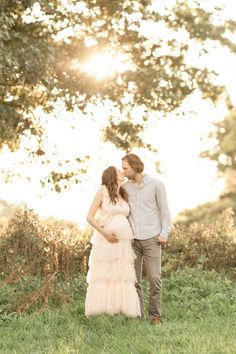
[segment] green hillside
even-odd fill
[[[177,224],[181,223],[188,224],[195,222],[207,224],[208,223],[213,223],[217,217],[224,209],[229,208],[233,209],[235,215],[236,215],[236,193],[228,193],[220,196],[217,200],[206,203],[199,206],[193,209],[187,209],[178,214],[175,220],[174,220]],[[235,221],[236,217],[234,215]]]

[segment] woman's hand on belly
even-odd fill
[[[115,243],[119,241],[117,237],[111,230],[107,229],[103,229],[103,232],[102,233],[108,242]]]

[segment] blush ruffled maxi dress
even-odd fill
[[[91,239],[92,247],[89,259],[89,270],[87,276],[87,281],[88,285],[85,303],[85,314],[87,317],[95,315],[104,314],[114,315],[117,314],[123,314],[129,317],[136,317],[141,316],[140,311],[140,305],[138,295],[135,286],[136,279],[134,265],[135,255],[132,246],[133,233],[127,217],[130,211],[128,203],[121,198],[114,204],[112,204],[106,186],[101,187],[103,198],[100,210],[100,216],[99,221],[100,225],[112,231],[120,240],[116,243],[111,243],[106,240],[104,236],[95,230]]]

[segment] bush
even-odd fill
[[[57,274],[68,280],[76,274],[87,272],[87,261],[89,250],[89,230],[81,231],[73,223],[58,221],[41,221],[38,217],[32,210],[29,210],[25,207],[18,207],[14,215],[5,226],[1,228],[0,243],[0,273],[8,278],[8,282],[14,281],[14,279],[21,278],[26,275],[35,275],[45,277],[51,276]]]
[[[236,230],[234,226],[233,213],[232,209],[228,208],[222,212],[215,221],[215,224],[207,224],[209,225],[195,223],[188,225],[177,224],[174,228],[167,248],[164,254],[163,264],[166,274],[168,274],[174,270],[184,266],[197,267],[204,270],[214,270],[218,272],[224,272],[234,277],[236,276]]]
[[[39,306],[42,311],[47,308],[49,300],[55,299],[66,302],[68,299],[68,290],[75,278],[79,279],[78,275],[87,273],[89,249],[90,250],[89,242],[90,230],[80,231],[75,224],[61,221],[42,221],[38,217],[32,210],[29,210],[25,207],[17,207],[14,216],[6,223],[1,225],[0,232],[0,272],[2,283],[2,288],[5,295],[1,295],[0,306],[0,311],[14,311],[21,313],[32,309]],[[9,309],[6,302],[9,297],[10,308]]]
[[[84,278],[88,268],[88,259],[90,251],[90,241],[91,229],[79,230],[75,224],[67,222],[51,220],[41,221],[33,211],[23,207],[18,207],[13,216],[8,222],[0,225],[0,279],[3,293],[0,302],[0,311],[10,311],[21,313],[27,311],[32,311],[37,308],[41,311],[45,310],[50,302],[59,303],[70,301],[70,292],[72,284],[80,282],[84,284]],[[166,249],[163,254],[163,270],[166,277],[171,276],[173,272],[180,268],[191,267],[200,270],[212,270],[225,273],[236,280],[236,232],[233,222],[233,214],[232,209],[226,209],[216,220],[214,224],[205,225],[196,223],[190,225],[176,224],[174,228]],[[83,284],[80,289],[85,289]],[[10,302],[8,307],[8,297]]]

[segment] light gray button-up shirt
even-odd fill
[[[129,216],[129,220],[134,234],[134,238],[142,240],[150,238],[159,235],[162,237],[167,239],[171,229],[171,218],[167,200],[166,192],[164,184],[159,180],[144,174],[143,182],[138,186],[131,180],[126,181],[122,186],[127,190],[131,211]]]

